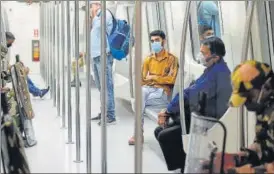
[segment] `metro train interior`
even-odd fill
[[[167,104],[148,105],[142,110],[144,102],[141,83],[142,65],[146,58],[153,54],[151,31],[160,30],[165,33],[165,40],[164,48],[178,59],[178,72],[171,91],[170,98],[174,98],[179,92],[180,98],[180,112],[184,113],[184,90],[203,74],[206,68],[199,58],[201,42],[200,19],[205,15],[210,18],[210,31],[222,40],[225,46],[226,53],[223,59],[231,72],[239,64],[245,60],[254,60],[266,63],[274,68],[273,30],[274,2],[270,1],[123,1],[99,1],[103,16],[107,16],[108,9],[113,15],[115,19],[125,20],[130,27],[129,52],[127,56],[121,60],[113,59],[112,71],[115,105],[116,125],[109,125],[106,118],[108,105],[108,82],[102,83],[100,92],[96,83],[96,74],[90,48],[95,38],[89,36],[94,24],[90,18],[91,10],[88,6],[93,1],[0,1],[1,7],[1,32],[2,54],[1,71],[8,71],[8,67],[17,63],[16,56],[20,55],[20,61],[29,68],[29,77],[39,89],[49,86],[49,93],[42,97],[30,95],[30,101],[35,115],[32,119],[32,135],[37,143],[24,148],[31,174],[32,173],[181,173],[181,169],[170,170],[166,164],[166,158],[153,132],[158,126],[158,115],[163,109],[167,108]],[[225,153],[236,153],[242,146],[246,147],[254,141],[256,117],[254,113],[243,109],[229,107],[227,103],[227,109],[219,119],[222,124],[215,124],[206,130],[206,137],[194,140],[186,130],[185,114],[180,115],[182,131],[183,149],[186,154],[196,154],[192,151],[207,151],[208,142],[213,142],[220,152],[225,142]],[[11,47],[7,48],[6,32],[10,32],[14,35],[15,40]],[[101,68],[107,68],[107,54],[101,52]],[[99,112],[102,116],[100,125],[92,120]],[[106,43],[103,37],[99,37],[101,45],[101,50],[105,50]],[[106,81],[107,70],[101,72],[101,80]],[[2,81],[11,89],[17,88],[15,84]],[[206,2],[213,3],[215,8],[207,8]],[[129,142],[132,136],[136,138],[133,147]],[[100,25],[107,26],[106,21],[101,17]],[[84,57],[81,63],[74,60],[80,60],[80,52]],[[5,142],[5,136],[2,132],[1,143]],[[2,144],[2,161],[6,160],[3,155],[4,147]],[[5,169],[4,161],[1,170],[8,173]],[[101,33],[106,31],[105,27],[101,27]],[[142,127],[142,113],[144,117],[144,123]],[[3,49],[9,50],[3,55]],[[189,161],[189,166],[194,164]]]

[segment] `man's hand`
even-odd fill
[[[165,126],[167,122],[168,116],[166,113],[166,112],[161,111],[158,115],[158,125],[161,126]]]
[[[148,80],[153,80],[158,77],[155,75],[149,75],[145,78]]]

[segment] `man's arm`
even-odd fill
[[[209,89],[214,88],[215,86],[213,74],[214,75],[213,73],[202,79],[199,79],[199,82],[194,83],[193,85],[189,87],[184,90],[184,99],[188,101],[191,108],[192,108],[198,105],[199,97],[199,93],[202,92],[209,94],[207,97],[209,98],[213,96],[213,95],[217,93],[215,90],[216,93],[212,94],[213,93],[208,93]],[[180,112],[179,103],[179,92],[172,100],[169,104],[167,108],[167,112],[170,113],[178,113]]]
[[[107,31],[108,35],[110,35],[113,27],[113,19],[112,15],[109,10],[106,10],[106,23]]]
[[[171,64],[168,65],[170,68],[169,74],[166,76],[153,76],[152,80],[157,84],[169,84],[173,85],[175,82],[178,70],[179,64],[178,66],[178,61],[177,57],[172,57]]]
[[[176,95],[168,105],[167,108],[166,112],[170,114],[175,114],[180,113],[179,98],[179,93],[176,94]]]
[[[149,64],[150,58],[148,57],[146,58],[145,59],[142,66],[142,80],[143,84],[145,82],[152,81],[149,79],[147,79],[147,77],[149,70]]]

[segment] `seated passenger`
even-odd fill
[[[151,31],[150,36],[152,49],[154,53],[150,55],[144,60],[142,68],[142,95],[143,99],[142,104],[143,104],[142,109],[142,122],[144,122],[144,111],[146,106],[166,105],[168,102],[168,96],[170,96],[172,92],[171,91],[175,82],[176,77],[178,69],[178,58],[173,55],[167,51],[164,47],[166,40],[166,36],[164,32],[160,30],[156,30],[152,32]],[[132,136],[129,141],[129,145],[134,145],[135,141],[134,136]]]
[[[73,79],[71,83],[72,88],[73,87],[76,87],[76,61],[75,59],[72,63],[72,69],[73,75]],[[84,66],[84,57],[83,53],[81,53],[80,52],[78,61],[79,65],[79,69],[80,68]],[[81,87],[81,83],[80,81],[80,85]]]
[[[197,112],[203,115],[219,119],[226,111],[228,107],[228,103],[232,90],[230,82],[230,71],[223,58],[226,52],[224,44],[220,38],[214,36],[206,39],[202,43],[200,47],[200,51],[204,57],[203,58],[203,64],[207,67],[204,72],[192,85],[185,89],[184,88],[185,119],[187,132],[190,126],[190,112]],[[165,158],[168,170],[174,170],[179,169],[184,170],[185,158],[186,155],[183,149],[180,120],[179,94],[177,94],[168,105],[167,108],[158,115],[158,121],[159,127],[156,128],[154,133],[156,138],[159,142]],[[171,123],[167,123],[170,117],[174,121]],[[204,99],[200,99],[202,96]]]
[[[48,93],[48,92],[50,88],[49,86],[47,89],[40,89],[34,85],[34,84],[30,78],[28,76],[29,72],[29,68],[27,66],[25,69],[27,77],[27,81],[29,92],[35,97],[39,96],[41,98]]]
[[[245,105],[246,109],[251,112],[255,112],[256,116],[256,136],[253,143],[247,148],[238,154],[245,154],[246,160],[242,163],[241,167],[237,167],[234,172],[241,173],[262,173],[274,173],[274,134],[273,136],[274,128],[274,76],[273,72],[270,66],[264,63],[259,62],[251,60],[248,60],[236,67],[233,72],[231,78],[233,88],[233,92],[229,102],[232,107],[239,107]],[[257,172],[257,169],[266,170],[266,172]]]

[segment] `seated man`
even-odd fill
[[[224,44],[220,38],[216,37],[211,37],[204,40],[201,45],[200,50],[203,56],[203,64],[207,67],[204,72],[192,85],[185,89],[184,88],[185,119],[187,132],[190,126],[190,112],[198,112],[206,116],[219,119],[226,111],[228,107],[227,103],[228,103],[232,90],[230,82],[230,71],[223,58],[226,52]],[[165,158],[168,170],[174,170],[179,169],[184,170],[185,157],[186,155],[183,149],[180,120],[179,94],[177,94],[168,105],[167,108],[158,115],[158,121],[159,127],[156,128],[154,133],[156,138],[159,142]],[[167,121],[171,117],[174,123],[168,123]],[[204,100],[201,100],[201,95]]]
[[[152,49],[154,53],[147,57],[144,61],[142,69],[142,90],[143,100],[142,113],[141,117],[144,122],[144,111],[146,106],[161,105],[166,105],[168,102],[168,98],[171,94],[171,91],[175,82],[178,69],[178,59],[173,55],[163,48],[166,41],[166,36],[164,32],[160,30],[156,30],[152,32],[151,31],[150,36]],[[132,136],[129,141],[129,145],[134,145],[135,141],[134,136]]]
[[[72,69],[73,75],[73,79],[71,83],[72,88],[73,87],[76,87],[76,61],[75,59],[72,63]],[[79,56],[80,56],[78,60],[79,65],[79,69],[80,68],[84,66],[84,57],[83,53],[80,53]],[[80,81],[80,85],[81,87],[81,83]]]
[[[30,78],[28,76],[29,72],[29,68],[27,66],[25,69],[27,77],[27,81],[29,92],[35,97],[39,96],[41,98],[48,93],[48,92],[50,88],[49,86],[47,89],[40,89],[34,85],[34,84]]]

